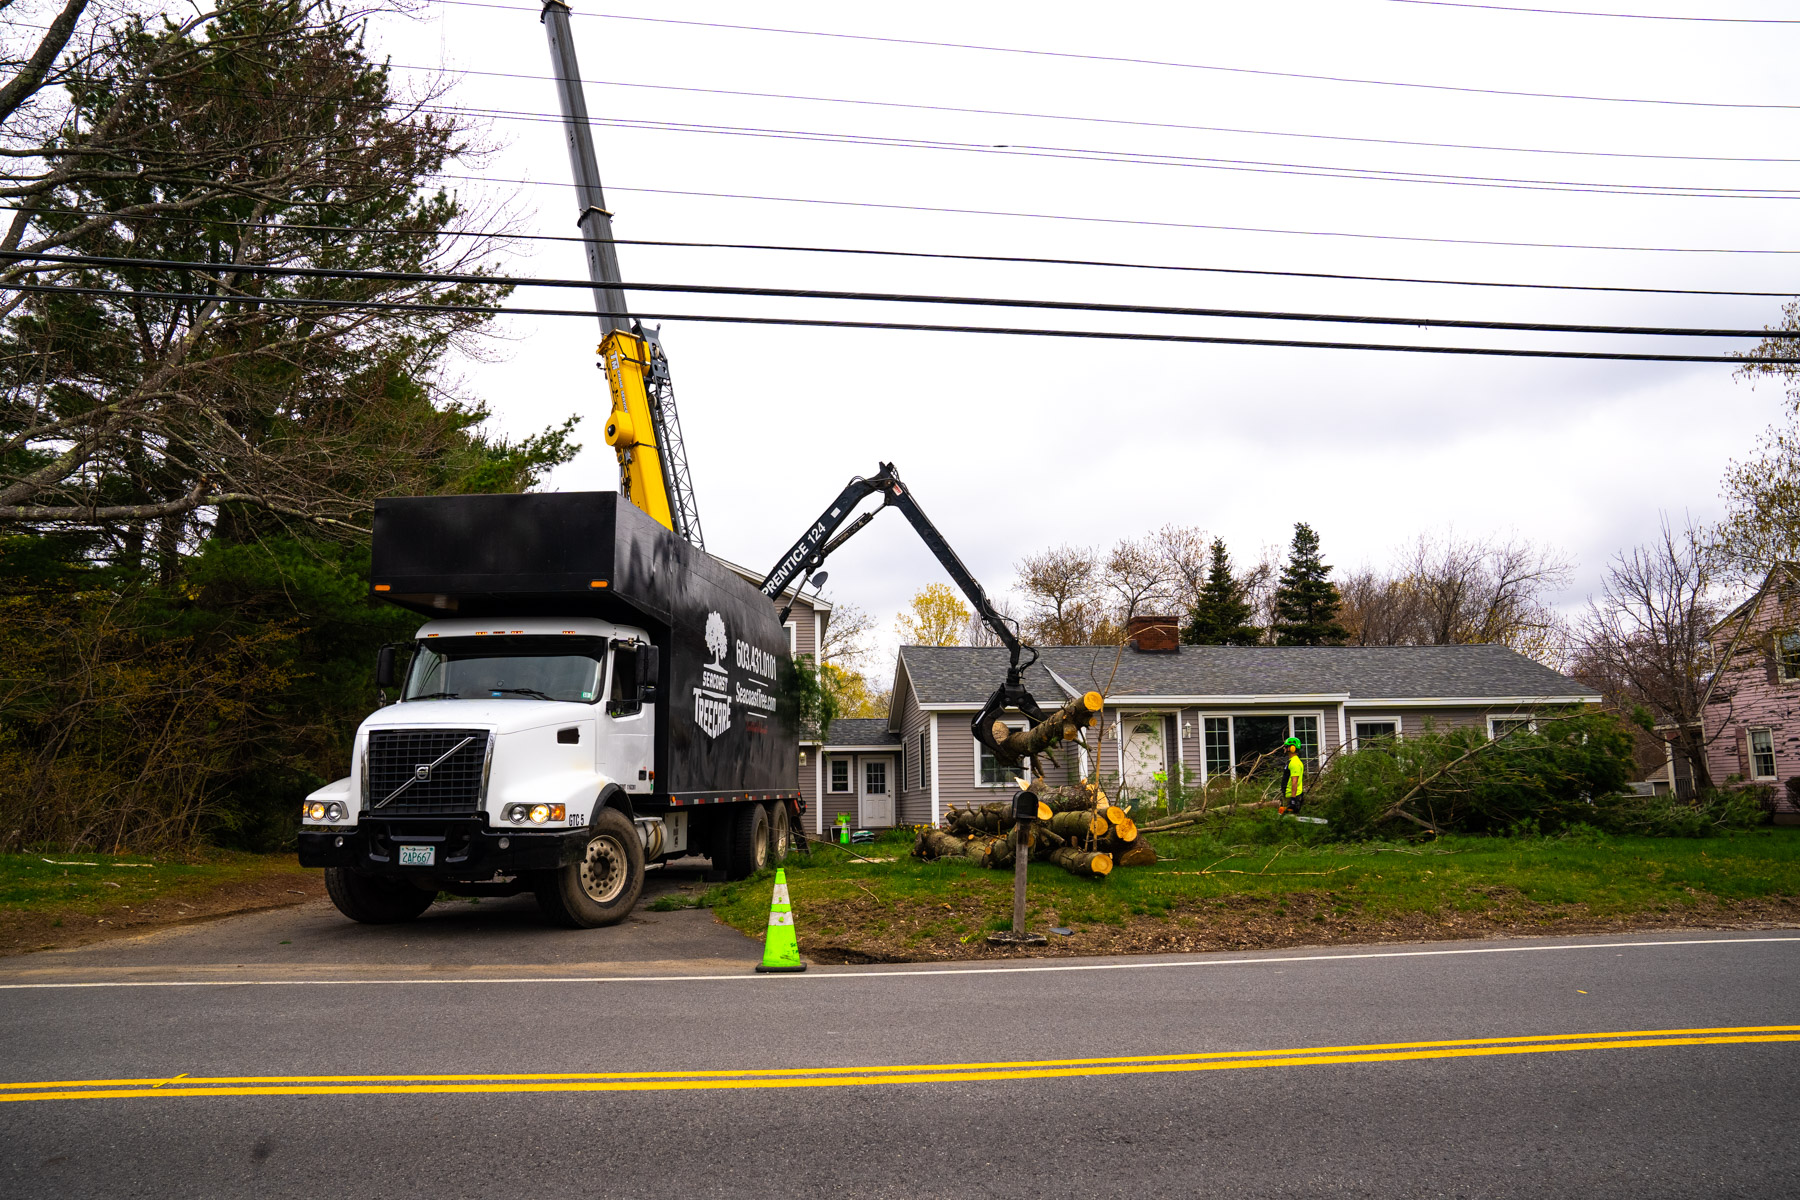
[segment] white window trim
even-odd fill
[[[929,756],[930,770],[931,823],[935,827],[940,823],[941,817],[938,757],[936,753],[938,742],[938,715],[932,712],[929,719],[931,752]]]
[[[1800,672],[1790,673],[1786,667],[1782,652],[1782,642],[1785,637],[1800,637],[1800,630],[1790,629],[1785,631],[1777,630],[1773,633],[1775,665],[1777,682],[1786,683],[1800,681]]]
[[[857,761],[855,755],[833,755],[825,771],[826,794],[836,796],[857,795],[856,781]],[[847,788],[837,789],[831,768],[840,762],[845,763],[847,767]]]
[[[786,632],[791,657],[798,656],[798,636],[797,621],[791,619],[784,623],[784,628]]]
[[[1486,719],[1487,736],[1490,741],[1496,739],[1495,722],[1500,721],[1506,722],[1525,721],[1527,732],[1536,732],[1536,725],[1534,714],[1527,713],[1487,714]]]
[[[984,783],[981,778],[981,757],[986,748],[971,735],[971,742],[974,748],[973,761],[973,785],[979,788],[990,789],[1012,788],[1014,785],[1010,780],[1003,783]],[[1006,724],[1008,728],[1016,731],[1028,728],[1027,722],[1009,721]],[[1020,768],[1019,777],[1030,779],[1030,766],[1028,762]]]
[[[1235,740],[1235,718],[1253,716],[1282,716],[1288,719],[1289,736],[1293,736],[1295,717],[1311,717],[1317,719],[1319,739],[1317,750],[1320,762],[1326,761],[1328,750],[1325,740],[1325,710],[1246,710],[1236,711],[1196,710],[1195,718],[1199,739],[1200,767],[1201,779],[1203,786],[1211,777],[1207,767],[1204,721],[1208,719],[1225,719],[1232,778],[1236,778],[1237,754]]]
[[[1359,747],[1359,739],[1354,733],[1357,723],[1374,722],[1392,722],[1395,727],[1395,741],[1403,741],[1405,737],[1403,719],[1397,714],[1388,714],[1356,713],[1348,718],[1349,734],[1349,748],[1353,751]],[[1492,735],[1490,727],[1490,740]]]
[[[1748,753],[1750,776],[1753,781],[1772,781],[1779,778],[1779,766],[1776,753],[1773,727],[1745,727],[1745,742]],[[1769,756],[1774,768],[1773,773],[1766,775],[1756,774],[1757,752],[1754,739],[1757,733],[1767,734],[1769,741]]]

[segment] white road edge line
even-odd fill
[[[1155,962],[1021,965],[1011,966],[805,973],[771,976],[748,973],[731,975],[459,977],[422,979],[291,979],[116,981],[48,983],[2,983],[0,990],[33,990],[142,988],[328,986],[399,986],[422,985],[485,986],[497,985],[762,981],[778,978],[796,981],[845,980],[898,977],[991,975],[995,974],[1205,968],[1488,954],[1800,942],[1800,936],[1588,943],[1557,945],[1517,945],[1447,949]]]

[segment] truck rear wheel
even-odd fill
[[[417,919],[435,900],[436,890],[424,890],[408,882],[381,879],[357,873],[344,868],[329,867],[324,870],[328,895],[341,913],[357,922],[371,924],[401,923]]]
[[[767,808],[760,804],[740,804],[733,813],[729,841],[729,863],[726,877],[731,880],[740,880],[768,867],[770,863],[770,823]]]
[[[793,847],[793,835],[789,810],[784,802],[776,801],[770,805],[769,857],[771,865],[780,866],[784,861]]]
[[[642,890],[645,872],[643,848],[632,821],[617,809],[605,808],[595,814],[582,860],[545,873],[537,882],[535,890],[541,911],[550,922],[569,928],[594,928],[619,923],[632,911]]]

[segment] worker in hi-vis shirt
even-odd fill
[[[1302,804],[1304,789],[1304,762],[1300,754],[1301,744],[1297,738],[1289,737],[1284,743],[1289,755],[1287,764],[1284,791],[1280,809],[1281,813],[1298,812]]]

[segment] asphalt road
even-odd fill
[[[548,931],[521,900],[437,907],[414,926],[364,929],[315,904],[0,965],[0,1196],[366,1197],[881,1196],[1792,1196],[1800,1193],[1800,932],[1655,935],[945,967],[820,968],[785,978],[750,974],[759,946],[700,912],[645,913],[613,931]]]

